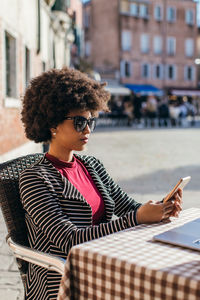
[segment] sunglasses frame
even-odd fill
[[[93,130],[94,132],[94,130],[96,126],[96,119],[97,118],[93,117],[89,119],[86,118],[82,116],[76,116],[72,117],[67,117],[64,119],[69,120],[73,120],[74,127],[77,132],[81,132],[85,130],[86,126],[88,125],[92,133]],[[77,120],[78,118],[82,119],[82,123],[86,122],[85,123],[85,125],[83,129],[79,130],[77,128]],[[91,126],[92,123],[89,122],[93,121],[92,122],[94,121],[94,127],[92,130]]]

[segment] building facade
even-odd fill
[[[197,78],[195,60],[197,54],[196,45],[198,31],[196,21],[196,3],[191,0],[114,0],[110,1],[102,0],[91,0],[86,3],[84,7],[85,49],[85,57],[93,63],[94,67],[101,75],[105,79],[115,79],[124,84],[150,84],[162,89],[177,88],[196,88],[197,84]]]
[[[83,51],[85,50],[83,49],[84,43],[84,39],[83,20],[83,10],[82,12],[83,5],[81,0],[73,0],[72,2],[71,0],[70,8],[69,12],[72,17],[73,21],[74,38],[74,42],[71,48],[71,65],[73,66],[80,57],[83,57],[84,53]]]
[[[0,14],[0,126],[1,130],[0,137],[0,161],[13,158],[19,155],[41,151],[42,147],[40,145],[29,142],[25,137],[20,115],[21,107],[21,98],[30,79],[43,71],[53,67],[60,68],[66,65],[70,65],[70,57],[71,45],[74,40],[73,30],[71,29],[72,19],[67,13],[66,1],[44,0],[18,0],[14,1],[10,0],[2,0]]]

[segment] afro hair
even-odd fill
[[[52,69],[32,79],[25,92],[25,94],[22,100],[22,121],[24,125],[27,138],[36,142],[49,142],[51,139],[51,128],[56,128],[58,124],[61,124],[69,113],[74,110],[88,110],[92,112],[101,111],[109,111],[107,104],[110,98],[110,94],[104,89],[105,84],[102,84],[90,78],[85,74],[77,70],[65,67],[61,69]]]

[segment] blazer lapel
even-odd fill
[[[85,199],[75,186],[66,178],[61,174],[61,177],[64,184],[64,188],[62,193],[63,197],[67,199],[67,198],[74,199],[79,199],[80,201],[87,202]]]
[[[65,199],[69,198],[72,199],[79,199],[79,200],[87,203],[83,196],[82,195],[69,180],[60,173],[49,161],[45,158],[43,162],[46,166],[51,169],[51,171],[55,173],[58,177],[60,177],[62,182],[63,182],[62,194]]]
[[[86,167],[99,191],[101,194],[104,201],[106,213],[106,219],[107,221],[111,220],[112,217],[114,213],[115,204],[113,200],[109,195],[109,194],[102,181],[98,174],[92,165],[85,160],[84,157],[77,155],[76,156],[77,158],[81,160]]]
[[[112,217],[114,212],[115,204],[112,198],[110,197],[108,192],[98,174],[93,166],[83,157],[76,154],[75,156],[83,162],[91,176],[104,201],[105,206],[106,220],[110,221]],[[63,187],[62,194],[65,199],[76,199],[82,202],[86,205],[89,206],[89,205],[86,200],[82,195],[69,180],[60,173],[47,159],[43,159],[45,160],[43,162],[55,172],[59,175],[63,183]]]

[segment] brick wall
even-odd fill
[[[196,77],[191,81],[184,81],[184,69],[185,65],[193,66],[194,70],[196,67],[194,61],[196,57],[197,28],[195,23],[194,26],[188,26],[185,21],[185,9],[193,9],[196,14],[196,4],[191,0],[181,1],[183,0],[169,0],[165,2],[164,0],[155,0],[143,3],[149,3],[149,18],[134,17],[127,14],[123,14],[119,13],[119,0],[114,0],[110,1],[104,0],[92,0],[89,4],[85,5],[85,11],[90,11],[91,19],[91,24],[85,35],[85,39],[91,41],[91,56],[87,58],[94,63],[94,67],[102,73],[109,73],[109,69],[113,69],[113,76],[115,76],[115,71],[120,69],[120,60],[131,62],[132,73],[130,77],[125,77],[121,76],[121,81],[124,83],[147,84],[153,84],[160,88],[168,86],[185,87],[196,87],[197,82]],[[168,35],[176,38],[176,56],[168,56],[166,53],[166,41],[163,42],[163,54],[155,55],[153,49],[153,36],[158,35],[163,36],[163,41]],[[163,7],[166,2],[167,7],[171,6],[176,8],[177,12],[176,18],[176,22],[171,24],[165,21],[165,16],[161,22],[156,21],[154,17],[154,6],[159,4]],[[156,64],[163,64],[164,66],[172,64],[176,65],[178,71],[176,80],[160,79],[155,79],[153,75],[153,66]],[[132,40],[131,51],[122,51],[121,46],[121,31],[130,29]],[[142,33],[148,33],[150,42],[150,51],[146,54],[141,54],[140,43],[140,39]],[[194,56],[189,58],[185,56],[185,38],[192,38],[194,41]],[[151,66],[151,76],[148,78],[142,78],[141,73],[141,65],[148,62]],[[127,3],[131,2],[127,0]]]
[[[146,20],[127,16],[121,16],[121,29],[128,29],[132,31],[133,44],[131,52],[121,52],[122,59],[133,62],[133,73],[134,75],[128,78],[123,78],[123,83],[129,83],[144,84],[152,84],[161,88],[164,86],[187,87],[189,88],[196,87],[196,75],[193,81],[184,81],[184,68],[186,64],[195,67],[194,60],[196,56],[197,26],[188,26],[185,21],[185,13],[186,9],[192,9],[196,12],[196,3],[189,1],[172,0],[167,0],[167,6],[175,7],[177,11],[176,19],[175,23],[164,22],[164,21],[159,22],[154,19],[154,9],[156,4],[164,5],[164,0],[157,0],[151,2],[149,6],[149,12],[150,18]],[[177,75],[176,80],[169,80],[165,78],[164,80],[156,79],[152,76],[145,79],[141,77],[141,64],[145,62],[148,63],[152,66],[156,64],[172,65],[176,65],[177,69]],[[163,55],[155,55],[153,51],[153,38],[155,35],[159,35],[163,37],[163,51]],[[142,54],[140,50],[140,37],[143,32],[149,34],[150,46],[150,51],[146,54]],[[164,41],[167,37],[175,37],[176,41],[176,54],[173,56],[168,56],[165,51],[166,47],[166,41]],[[185,55],[185,38],[192,38],[194,41],[194,56],[188,59]],[[151,67],[151,76],[153,71]]]
[[[91,41],[92,52],[91,59],[97,69],[102,73],[107,72],[107,74],[112,73],[119,69],[119,29],[118,6],[118,0],[106,1],[108,0],[91,0],[91,20],[89,32],[89,38]]]
[[[13,149],[18,147],[27,141],[24,135],[24,131],[20,119],[20,111],[19,109],[9,108],[1,108],[0,115],[0,129],[1,127],[0,136],[0,146],[1,144],[0,151],[0,155]]]

